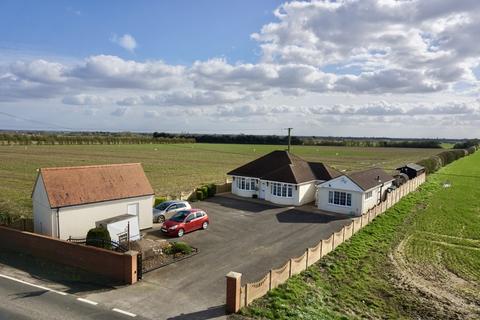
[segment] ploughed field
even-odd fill
[[[36,175],[36,168],[45,167],[141,162],[157,195],[176,195],[190,190],[204,183],[217,182],[224,182],[228,171],[271,151],[278,149],[285,149],[285,146],[262,145],[204,144],[161,144],[157,145],[86,145],[0,146],[0,213],[5,212],[15,215],[23,215],[27,217],[31,215],[31,193]],[[309,146],[293,146],[291,151],[307,160],[323,162],[340,170],[356,170],[376,166],[391,170],[397,166],[412,161],[416,161],[438,153],[440,149],[375,148]]]
[[[480,319],[480,151],[470,156],[458,160],[429,176],[427,182],[420,187],[419,191],[410,194],[319,262],[243,310],[242,314],[253,318],[288,319]]]

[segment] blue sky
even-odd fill
[[[282,1],[262,0],[225,1],[219,0],[195,1],[178,0],[174,1],[32,1],[8,0],[0,2],[0,47],[7,49],[16,49],[29,50],[46,55],[62,55],[78,58],[99,54],[117,55],[126,59],[159,59],[174,64],[189,64],[196,60],[205,60],[212,57],[225,57],[233,61],[255,62],[260,54],[257,44],[249,35],[259,30],[265,23],[274,20],[273,11]],[[127,52],[109,40],[115,35],[131,34],[139,44],[134,53]]]
[[[275,1],[271,0],[213,1],[183,0],[169,1],[15,1],[0,1],[0,129],[57,129],[88,130],[284,134],[284,127],[294,127],[294,134],[336,136],[445,137],[477,137],[480,120],[480,48],[477,44],[480,31],[480,1],[466,0],[397,1],[393,0],[347,0]]]

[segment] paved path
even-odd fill
[[[317,211],[301,210],[290,207],[279,207],[260,202],[244,201],[229,197],[218,196],[206,201],[194,203],[195,207],[205,209],[209,214],[211,225],[208,231],[198,231],[185,235],[183,240],[200,249],[199,254],[193,257],[146,274],[143,280],[135,285],[105,292],[89,294],[87,298],[130,311],[152,319],[212,319],[224,317],[225,290],[225,275],[230,271],[242,272],[244,281],[250,282],[261,278],[269,269],[282,266],[289,258],[302,255],[306,248],[315,246],[321,239],[329,237],[332,232],[339,230],[351,220],[343,216],[323,214]],[[159,231],[151,231],[148,237],[163,237]]]
[[[121,310],[115,311],[103,305],[93,301],[85,300],[61,291],[56,291],[45,287],[32,284],[0,274],[0,319],[16,319],[14,320],[33,319],[39,320],[46,319],[114,319],[133,319],[132,315],[123,314]],[[141,319],[138,316],[134,319]]]

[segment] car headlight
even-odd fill
[[[173,230],[177,229],[178,225],[175,225],[171,227],[170,226],[169,230]]]

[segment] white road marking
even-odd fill
[[[121,313],[125,315],[127,315],[131,317],[136,317],[136,314],[131,313],[120,309],[115,308],[111,309],[116,312]]]
[[[98,305],[98,303],[97,302],[82,298],[77,298],[78,302],[79,301],[93,305]]]
[[[34,287],[51,292],[57,293],[57,294],[65,296],[68,295],[67,293],[55,290],[42,286],[34,284],[18,279],[5,275],[0,274],[0,277],[14,281],[24,284]]]

